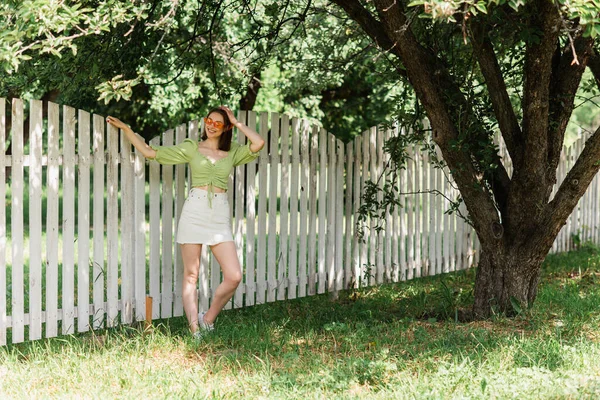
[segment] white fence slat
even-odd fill
[[[78,193],[78,206],[77,219],[78,223],[77,234],[78,255],[77,268],[78,279],[77,300],[77,331],[82,332],[90,330],[89,317],[90,277],[90,212],[89,208],[90,198],[90,114],[79,109],[78,116],[78,183],[77,187]]]
[[[277,220],[278,179],[279,161],[279,144],[280,122],[278,113],[271,113],[271,130],[269,152],[269,173],[268,218],[268,242],[267,275],[267,302],[276,301],[277,272],[278,262],[277,241],[278,243]]]
[[[445,273],[451,271],[450,260],[450,233],[451,229],[450,222],[450,216],[445,212],[450,208],[450,204],[448,200],[444,197],[443,204],[443,210],[444,214],[443,225],[443,255],[444,263],[443,272]],[[443,188],[442,192],[448,197],[450,197],[449,176],[449,172],[445,171],[446,173],[443,178]]]
[[[277,300],[284,300],[286,297],[286,290],[289,281],[288,268],[288,243],[289,235],[288,231],[289,219],[289,196],[290,186],[289,168],[290,148],[289,144],[290,132],[290,125],[289,116],[285,114],[281,116],[281,128],[280,132],[281,140],[281,176],[280,180],[281,184],[280,193],[280,214],[279,247],[277,268],[278,274],[278,279]]]
[[[368,218],[360,222],[362,223],[364,235],[360,243],[361,250],[360,255],[361,264],[360,265],[360,273],[359,278],[361,287],[369,286],[370,279],[368,275],[370,271],[368,245],[371,231],[366,228],[370,227]],[[366,130],[362,135],[362,166],[360,186],[360,194],[364,193],[366,187],[366,183],[369,179],[370,163],[369,165],[370,153],[369,149],[370,143],[370,130]]]
[[[300,170],[301,174],[300,181],[300,208],[298,260],[298,286],[297,297],[305,297],[307,293],[307,284],[310,279],[307,275],[307,253],[308,221],[309,215],[308,211],[309,179],[310,166],[309,139],[309,135],[310,127],[307,121],[302,120],[301,124],[300,151]],[[310,181],[312,184],[312,177]]]
[[[233,232],[237,255],[241,267],[242,273],[244,270],[245,263],[244,244],[245,229],[244,218],[244,183],[247,165],[242,165],[235,168],[235,205],[235,213],[233,217]],[[238,308],[243,306],[243,294],[247,281],[238,286],[232,300],[234,308]],[[242,131],[236,129],[237,135],[237,143],[242,146],[246,144],[246,138]],[[244,124],[248,124],[246,111],[238,110],[237,120]]]
[[[235,211],[233,218],[233,238],[239,262],[243,274],[245,264],[244,255],[244,238],[245,234],[244,227],[244,179],[246,175],[246,165],[241,165],[235,168],[235,205],[234,203]],[[232,300],[234,308],[244,307],[244,288],[248,282],[238,285]],[[248,126],[247,118],[248,114],[246,111],[238,110],[237,120]],[[236,129],[237,135],[237,143],[242,147],[246,142],[246,137],[241,131]]]
[[[317,248],[316,244],[317,222],[317,181],[318,173],[317,168],[319,141],[319,127],[313,126],[311,135],[310,158],[310,166],[309,215],[309,224],[308,229],[309,233],[308,246],[308,262],[307,266],[308,282],[307,295],[314,295],[316,292],[316,279],[317,257],[316,252]]]
[[[23,164],[23,136],[24,114],[23,110],[24,106],[22,100],[13,98],[12,109],[12,145],[11,192],[12,196],[11,201],[11,212],[12,268],[12,343],[19,343],[24,341],[24,273],[23,269],[24,265],[23,244],[24,240],[23,211],[23,181],[24,177]]]
[[[407,261],[407,247],[406,247],[408,231],[407,212],[408,212],[407,195],[405,194],[399,196],[399,200],[402,207],[399,211],[399,223],[400,227],[399,238],[399,280],[403,281],[407,279],[408,268]],[[407,193],[408,189],[407,169],[403,169],[399,171],[399,181],[398,183],[401,193]],[[405,134],[404,128],[399,128],[399,135]]]
[[[414,201],[414,220],[415,224],[414,243],[415,253],[413,277],[416,278],[421,277],[422,258],[421,254],[422,250],[422,210],[421,205],[422,195],[419,193],[421,189],[421,170],[422,162],[417,146],[413,145],[413,157],[412,161],[414,164],[414,170],[413,182],[414,186],[413,190],[415,194],[412,196]]]
[[[184,315],[182,293],[184,270],[182,257],[179,245],[172,240],[174,248],[174,275],[173,279],[175,296],[174,297],[173,315],[175,317]],[[176,234],[182,210],[186,196],[186,188],[185,175],[188,168],[187,164],[180,164],[175,166],[175,216],[174,220],[175,224],[175,234]],[[175,142],[178,144],[183,142],[187,136],[186,128],[186,124],[180,124],[176,129],[176,137]]]
[[[104,326],[105,314],[105,293],[104,288],[106,263],[104,243],[105,232],[104,225],[105,218],[104,196],[93,195],[93,265],[92,270],[93,292],[93,302],[94,306],[92,328],[99,329]],[[105,192],[104,175],[105,162],[104,117],[97,115],[93,115],[93,194]]]
[[[29,341],[42,338],[42,253],[42,162],[42,102],[38,100],[30,100],[30,129],[29,142],[30,146],[29,185],[29,243],[30,253],[29,266]]]
[[[378,244],[378,234],[375,228],[377,222],[375,218],[370,218],[369,243],[369,277],[368,281],[370,286],[374,286],[376,282],[377,266],[377,262],[376,262],[378,250],[377,248]],[[370,164],[370,181],[374,184],[376,184],[378,178],[377,169],[378,160],[377,159],[377,127],[372,127],[369,132],[369,142]]]
[[[399,282],[400,260],[400,219],[399,214],[402,208],[396,205],[395,204],[392,216],[392,270],[390,279],[394,282]],[[391,133],[394,138],[398,137],[399,131],[398,125],[394,125]],[[399,172],[392,184],[397,186],[400,190]],[[399,193],[397,193],[398,197],[400,198]]]
[[[245,296],[245,305],[250,306],[255,304],[256,283],[255,264],[256,244],[255,240],[256,224],[256,174],[258,162],[255,160],[247,164],[246,169],[247,173],[246,180],[246,246],[245,263],[246,273]],[[256,129],[256,113],[249,111],[247,117],[247,126]],[[262,154],[267,153],[263,147]]]
[[[335,264],[336,242],[336,214],[335,210],[336,200],[336,185],[335,181],[336,161],[336,150],[335,137],[331,133],[327,134],[328,147],[327,178],[326,201],[327,219],[326,224],[327,228],[326,243],[326,263],[327,285],[327,291],[331,293],[335,290]]]
[[[344,143],[334,138],[335,142],[337,145],[337,155],[336,176],[335,181],[337,182],[336,193],[336,204],[335,208],[336,214],[335,218],[336,234],[335,266],[336,274],[336,290],[344,290],[344,269],[343,256],[344,238],[343,234],[344,200],[344,165],[345,160]]]
[[[391,208],[388,206],[385,215],[385,228],[383,232],[385,244],[384,261],[384,282],[391,282],[392,268],[392,241],[394,229]],[[382,168],[384,168],[388,165],[390,158],[389,153],[384,153],[382,148]],[[383,133],[383,138],[386,143],[391,139],[391,128],[386,128]],[[385,175],[390,175],[387,171]],[[384,184],[389,180],[387,178]]]
[[[412,145],[407,147],[407,153],[409,158],[407,161],[406,177],[407,193],[405,200],[407,216],[407,228],[406,251],[407,261],[406,280],[414,278],[415,258],[415,251],[414,247],[415,235],[415,207],[414,205],[416,196],[414,194],[415,168],[413,147]]]
[[[318,257],[318,264],[317,293],[321,294],[325,292],[326,286],[326,235],[325,235],[327,215],[327,204],[326,200],[327,186],[327,132],[322,127],[319,131],[318,143],[319,155],[318,180],[319,178],[318,197],[318,245],[317,249]]]
[[[353,258],[352,273],[353,284],[348,286],[355,288],[358,288],[360,284],[361,256],[361,245],[356,230],[356,225],[358,218],[358,211],[360,207],[361,183],[361,178],[362,174],[360,172],[362,157],[362,149],[363,137],[359,134],[355,139],[353,144],[355,148],[354,167],[354,179],[352,195],[353,205],[353,218],[350,230],[353,236],[352,241]]]
[[[0,97],[0,288],[6,288],[7,286],[6,248],[6,243],[7,239],[6,234],[6,171],[5,167],[6,163],[5,158],[6,132],[6,100]],[[0,296],[0,346],[7,345],[7,304],[6,291],[2,289]]]
[[[443,260],[442,256],[443,246],[443,232],[444,210],[445,199],[440,195],[436,195],[436,223],[437,227],[436,232],[436,274],[441,274],[443,271]],[[440,168],[436,168],[435,172],[436,176],[436,188],[441,193],[445,192],[443,184],[444,180],[444,171]]]
[[[149,188],[150,192],[149,219],[150,251],[149,258],[149,293],[152,300],[152,318],[156,319],[160,318],[160,305],[161,295],[160,286],[161,266],[160,243],[161,239],[160,222],[160,212],[161,208],[160,199],[160,164],[154,160],[149,161]],[[158,136],[149,141],[150,146],[160,146],[160,137]]]
[[[48,105],[48,155],[47,178],[47,196],[46,245],[47,253],[45,290],[46,294],[45,323],[46,321],[46,338],[58,336],[58,299],[59,287],[58,274],[59,212],[59,135],[60,124],[59,121],[59,105],[49,102]],[[1,146],[2,152],[5,146]],[[103,184],[102,192],[105,190]],[[0,196],[3,200],[5,196]]]
[[[108,152],[107,171],[107,224],[107,243],[106,290],[107,303],[106,326],[111,327],[117,324],[119,296],[119,274],[118,243],[119,239],[118,216],[119,207],[118,200],[118,169],[119,155],[118,151],[119,137],[119,130],[108,124],[107,131],[107,148]]]
[[[378,193],[377,198],[380,203],[383,199],[383,193],[384,179],[382,179],[382,173],[384,164],[383,153],[383,146],[385,130],[380,126],[375,129],[376,135],[376,151],[377,155],[376,164],[376,173],[375,182],[379,181],[378,186],[380,190]],[[385,232],[388,228],[384,224],[383,229],[376,232],[377,238],[376,255],[377,253],[376,264],[376,284],[383,284],[384,271],[385,267],[384,262],[384,236]],[[382,221],[379,222],[381,225]]]
[[[344,274],[344,280],[343,289],[349,289],[353,279],[353,246],[352,216],[353,212],[352,206],[354,175],[354,144],[350,142],[346,144],[346,156],[345,161],[342,165],[342,173],[344,170],[343,164],[346,166],[345,186],[344,198],[345,202],[344,223],[344,242],[345,240],[344,249],[345,254],[344,261],[344,265],[345,269]]]
[[[74,306],[75,248],[74,244],[75,240],[75,191],[75,128],[76,122],[75,109],[64,105],[63,110],[63,152],[64,156],[63,161],[63,212],[62,216],[63,230],[63,271],[62,278],[63,282],[62,303],[63,318],[62,319],[62,334],[70,334],[75,332],[74,325],[74,318],[75,310]]]
[[[258,215],[257,213],[258,225],[257,266],[256,273],[256,304],[263,304],[266,300],[266,293],[267,287],[266,283],[267,239],[267,199],[268,191],[267,166],[269,159],[269,154],[268,149],[264,149],[259,157],[258,163],[259,167],[259,188]],[[259,115],[259,133],[266,141],[268,138],[268,113],[264,112]]]
[[[300,146],[300,121],[296,118],[292,118],[291,146],[292,150],[290,172],[290,212],[288,261],[289,262],[288,275],[288,281],[287,295],[288,299],[294,299],[297,297],[298,279],[298,214],[299,196],[301,188],[299,188]]]
[[[162,165],[162,257],[162,270],[161,309],[161,318],[171,318],[173,309],[173,237],[173,165]],[[168,130],[163,134],[162,141],[162,146],[173,146],[174,133],[173,130]]]
[[[0,288],[6,288],[7,286],[6,248],[6,243],[7,239],[6,234],[6,171],[5,167],[6,163],[5,158],[6,132],[6,100],[0,97]],[[7,345],[7,304],[6,291],[2,290],[0,296],[0,346]]]
[[[429,243],[430,235],[429,200],[430,196],[426,191],[430,188],[428,187],[429,181],[428,173],[429,171],[429,159],[427,151],[421,151],[419,160],[420,166],[421,187],[420,189],[423,193],[419,195],[421,206],[420,205],[422,216],[421,233],[421,264],[419,269],[423,276],[429,275]]]
[[[429,204],[429,238],[428,242],[429,248],[428,256],[429,262],[429,266],[428,275],[436,275],[436,259],[437,239],[436,241],[437,233],[437,219],[438,211],[436,207],[436,200],[438,195],[434,193],[429,193],[427,197]],[[428,173],[428,189],[431,191],[437,189],[436,184],[436,170],[430,163],[427,167]]]
[[[134,228],[134,233],[135,237],[134,244],[135,249],[134,266],[134,279],[135,285],[134,289],[135,309],[135,319],[138,321],[144,320],[146,316],[146,281],[146,216],[145,211],[146,207],[145,188],[145,161],[144,157],[140,151],[135,148],[134,169],[134,208],[135,221]]]
[[[121,277],[121,319],[122,323],[128,324],[133,321],[133,288],[132,281],[134,276],[133,271],[133,258],[134,250],[132,242],[134,206],[133,187],[133,167],[131,163],[131,144],[124,133],[120,131],[121,147],[121,156],[120,163],[121,177],[120,181],[121,191],[121,227],[120,231],[121,235],[120,241]]]

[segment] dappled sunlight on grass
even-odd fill
[[[486,321],[457,322],[454,311],[468,306],[472,300],[474,270],[343,292],[335,302],[323,295],[227,311],[218,319],[216,332],[197,343],[188,334],[184,317],[156,322],[152,330],[146,332],[135,327],[120,327],[104,331],[10,346],[0,349],[0,397],[46,397],[50,396],[131,397],[321,398],[326,397],[413,398],[516,398],[525,399],[578,397],[593,398],[600,394],[600,289],[597,284],[600,272],[600,254],[597,249],[587,247],[577,252],[547,257],[536,305],[511,319],[498,315]]]

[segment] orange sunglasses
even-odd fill
[[[225,126],[224,122],[219,121],[215,121],[207,117],[205,117],[204,120],[205,125],[209,126],[213,126],[214,128],[219,129],[223,128]]]

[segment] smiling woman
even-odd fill
[[[178,226],[177,241],[180,245],[184,267],[184,275],[182,293],[184,306],[190,329],[197,339],[213,329],[213,324],[220,311],[233,295],[242,278],[241,269],[232,235],[228,199],[226,194],[228,178],[234,167],[245,164],[257,158],[265,143],[263,138],[253,130],[237,120],[229,108],[222,106],[210,111],[204,120],[205,124],[200,143],[189,138],[174,146],[149,146],[124,123],[113,117],[106,118],[108,123],[122,130],[129,140],[146,158],[153,159],[162,164],[169,165],[189,163],[192,174],[192,188],[184,205]],[[210,247],[223,272],[223,281],[216,289],[211,306],[207,312],[198,314],[198,304],[196,287],[200,263],[200,255],[204,244]],[[232,127],[236,127],[249,139],[247,145],[232,143]]]

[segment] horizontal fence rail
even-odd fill
[[[183,262],[173,239],[191,179],[188,166],[164,166],[144,159],[116,129],[106,123],[104,117],[69,107],[34,100],[27,104],[15,98],[7,115],[7,101],[0,98],[0,345],[99,329],[146,319],[146,299],[151,299],[152,319],[183,316],[182,294]],[[410,145],[408,164],[397,176],[402,206],[386,214],[382,230],[377,230],[375,220],[368,220],[364,241],[354,232],[363,191],[368,180],[377,181],[390,157],[382,151],[385,140],[405,133],[402,128],[372,127],[346,145],[324,130],[303,120],[276,113],[239,112],[238,119],[258,131],[267,143],[256,161],[236,168],[229,180],[228,190],[235,244],[245,277],[226,308],[234,308],[421,277],[469,268],[477,263],[479,244],[472,228],[454,213],[446,213],[458,193],[447,170],[432,168],[427,154]],[[566,251],[587,240],[599,241],[600,213],[600,184],[597,176],[554,242],[552,252]],[[199,308],[205,311],[222,276],[219,265],[207,247],[203,246],[198,284]],[[151,144],[169,146],[188,138],[197,139],[203,125],[194,120],[151,140]],[[587,136],[582,137],[572,146],[564,149],[558,171],[559,185],[582,150]],[[497,144],[510,174],[512,167],[502,140]],[[245,136],[237,131],[234,140],[244,145]],[[430,194],[435,189],[445,196]]]

